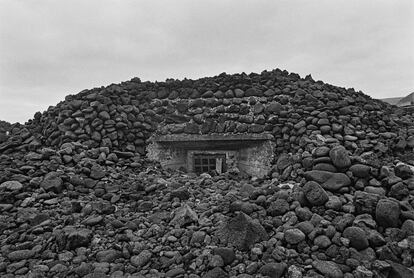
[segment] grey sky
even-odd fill
[[[310,73],[317,80],[344,87],[353,87],[377,98],[402,96],[414,91],[414,0],[382,0],[270,1],[258,0],[176,1],[98,0],[90,1],[26,0],[0,0],[0,119],[12,122],[18,121],[23,122],[32,117],[36,111],[45,111],[48,106],[56,104],[69,94],[74,94],[84,89],[128,80],[136,76],[143,80],[162,81],[168,78],[196,78],[216,75],[221,73],[258,72],[267,69],[281,68],[304,76]]]

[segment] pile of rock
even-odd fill
[[[278,70],[256,74],[221,75],[211,78],[151,83],[136,79],[116,85],[84,91],[63,101],[42,114],[38,113],[25,126],[13,125],[5,141],[0,141],[0,277],[240,277],[348,277],[414,277],[414,167],[397,159],[398,154],[404,154],[407,162],[414,147],[413,115],[393,111],[392,107],[353,90],[340,88]],[[145,159],[146,140],[155,133],[221,133],[253,133],[270,132],[275,138],[277,159],[270,176],[261,179],[240,177],[236,171],[215,176],[188,174],[163,170]]]
[[[222,74],[218,76],[196,80],[168,80],[164,82],[142,82],[137,78],[118,84],[83,91],[76,95],[70,95],[63,101],[42,114],[37,113],[28,125],[33,132],[41,135],[42,144],[59,147],[63,143],[77,141],[91,147],[108,147],[112,149],[144,153],[145,141],[155,132],[164,134],[171,133],[206,134],[213,133],[257,133],[268,132],[273,134],[277,143],[276,154],[302,151],[311,136],[319,134],[339,140],[348,149],[367,151],[372,150],[382,154],[388,154],[396,150],[402,151],[414,149],[413,115],[397,113],[393,107],[383,102],[375,100],[353,89],[346,89],[315,81],[309,76],[302,78],[296,74],[277,69],[272,71],[265,71],[260,74]]]

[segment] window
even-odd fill
[[[223,154],[195,154],[194,157],[194,171],[198,174],[204,173],[208,173],[213,171],[217,171],[218,173],[222,173],[224,168],[225,162],[225,155]]]

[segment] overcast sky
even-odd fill
[[[376,98],[403,96],[414,91],[414,0],[394,0],[292,1],[258,0],[176,1],[98,0],[90,1],[26,0],[0,0],[0,120],[24,122],[33,116],[36,111],[44,111],[51,105],[55,105],[67,95],[77,93],[83,89],[104,86],[137,77],[142,80],[163,81],[167,78],[198,78],[222,73],[257,72],[279,68],[298,73],[303,77],[309,73],[317,80],[344,87],[352,87]]]

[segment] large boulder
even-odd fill
[[[240,212],[234,217],[222,223],[216,233],[219,239],[225,243],[235,246],[238,250],[249,250],[251,246],[258,242],[263,241],[268,239],[268,234],[260,223],[242,212]]]
[[[331,191],[337,191],[342,188],[351,185],[351,181],[349,177],[346,175],[342,173],[334,173],[326,171],[316,170],[311,170],[313,171],[308,171],[304,173],[304,177],[309,181],[315,181],[319,183],[325,189]]]

